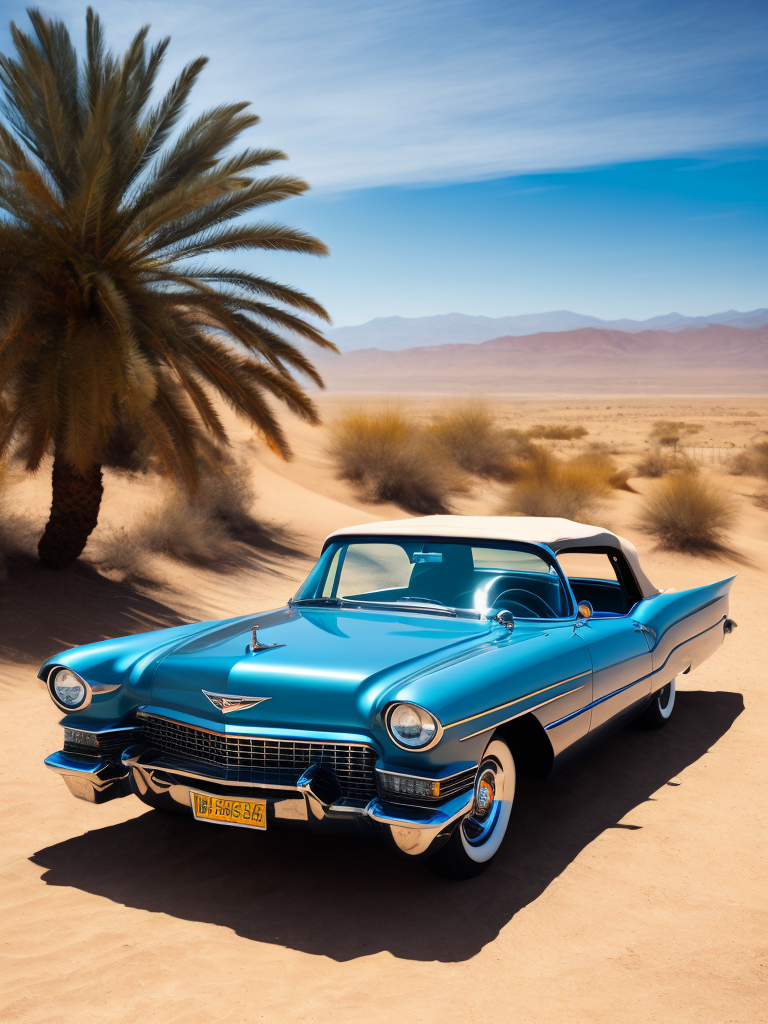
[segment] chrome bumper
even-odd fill
[[[114,798],[130,795],[129,770],[123,765],[107,759],[72,753],[59,751],[50,755],[44,762],[49,769],[62,776],[71,793],[76,797],[94,803],[102,803]]]
[[[268,821],[281,826],[302,822],[321,832],[377,831],[392,842],[403,853],[413,856],[423,855],[438,841],[448,837],[456,821],[471,810],[474,795],[472,791],[459,794],[436,806],[403,805],[375,797],[366,804],[340,800],[327,773],[318,765],[314,765],[303,774],[295,787],[272,788],[254,784],[228,783],[151,762],[151,752],[129,748],[124,753],[121,762],[60,751],[49,756],[44,764],[61,776],[74,796],[96,804],[133,793],[146,803],[161,809],[191,812],[191,790],[221,797],[237,789],[253,795],[263,795],[268,807]]]

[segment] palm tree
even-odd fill
[[[217,254],[238,250],[279,250],[324,255],[328,249],[319,239],[278,224],[234,221],[258,208],[303,193],[309,185],[293,176],[254,177],[252,172],[286,156],[280,150],[248,148],[229,156],[231,143],[260,120],[241,103],[218,106],[177,129],[191,90],[207,60],[192,60],[157,104],[150,105],[152,89],[170,40],[147,49],[148,25],[139,32],[121,58],[106,50],[101,21],[88,9],[86,59],[80,63],[65,25],[28,10],[34,33],[29,35],[11,25],[17,56],[0,56],[0,210],[0,457],[12,448],[34,472],[48,453],[53,455],[51,514],[38,547],[41,562],[56,569],[70,565],[81,553],[97,521],[102,493],[102,466],[120,440],[149,445],[165,469],[195,490],[201,454],[227,439],[214,399],[217,394],[253,423],[272,448],[287,458],[291,449],[267,400],[271,396],[311,423],[319,422],[315,407],[294,375],[297,371],[322,386],[321,378],[302,350],[279,331],[335,351],[335,346],[295,311],[328,321],[324,308],[306,294],[262,276],[217,264]]]

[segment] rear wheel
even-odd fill
[[[476,876],[486,869],[497,852],[506,834],[515,792],[516,776],[514,760],[507,744],[502,739],[494,738],[485,751],[475,779],[473,805],[467,816],[460,820],[447,843],[433,856],[427,860],[427,866],[436,873],[452,879],[466,879]]]
[[[640,725],[649,729],[658,729],[663,727],[671,717],[675,702],[675,678],[654,695],[649,705],[638,719]]]

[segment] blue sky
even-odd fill
[[[222,6],[190,0],[108,0],[97,5],[114,46],[121,47],[141,24],[152,22],[152,36],[172,35],[166,78],[199,52],[212,58],[194,101],[195,109],[225,100],[248,98],[262,118],[252,141],[286,149],[290,168],[314,185],[309,196],[278,207],[279,218],[318,233],[333,249],[327,261],[270,256],[259,260],[259,266],[318,295],[341,325],[389,315],[417,316],[455,311],[495,316],[564,308],[606,317],[645,317],[674,310],[691,315],[768,305],[768,95],[766,72],[768,9],[762,0],[607,2],[600,0],[388,0],[292,0],[291,4],[234,1]],[[85,6],[63,0],[42,6],[67,21],[77,39],[82,30]],[[26,22],[22,3],[4,3],[0,47],[9,51],[8,18]]]

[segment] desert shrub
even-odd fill
[[[566,424],[537,424],[527,430],[527,436],[532,439],[557,440],[571,440],[580,439],[586,436],[588,432],[584,427],[580,425],[570,426]]]
[[[757,442],[752,448],[740,452],[728,461],[728,472],[734,475],[743,475],[758,476],[768,480],[768,442]]]
[[[501,480],[509,480],[513,474],[512,461],[519,456],[524,442],[521,434],[500,429],[486,404],[477,399],[455,407],[424,432],[425,440],[442,450],[462,470],[468,473]]]
[[[335,462],[339,475],[357,486],[366,501],[392,501],[409,513],[447,513],[449,495],[462,488],[461,478],[453,462],[438,445],[429,442],[425,432],[412,423],[398,410],[387,410],[375,413],[349,412],[330,427],[329,453]]]
[[[684,421],[658,420],[653,423],[649,437],[662,447],[675,447],[683,437],[696,434],[703,429],[703,425]]]
[[[768,511],[768,492],[762,492],[754,495],[753,500],[754,504],[759,508]]]
[[[701,553],[723,550],[724,535],[732,527],[735,517],[735,508],[730,497],[709,481],[697,475],[683,473],[669,477],[658,485],[642,507],[638,526],[657,538],[660,547],[670,550]]]
[[[567,518],[577,520],[599,514],[611,489],[602,466],[593,466],[587,460],[560,461],[545,449],[538,449],[532,457],[521,467],[517,478],[500,510],[501,514]]]
[[[654,446],[647,452],[642,457],[638,463],[636,463],[635,470],[638,476],[649,478],[659,478],[665,475],[669,470],[672,463],[668,456],[661,451],[660,446]]]
[[[252,508],[256,498],[248,467],[222,455],[218,471],[202,475],[197,493],[193,495],[179,487],[169,485],[165,499],[127,527],[102,529],[96,533],[88,547],[88,555],[102,570],[116,572],[125,577],[148,578],[150,574],[148,555],[159,554],[192,564],[225,566],[244,561],[246,556],[238,542],[255,542],[262,533],[260,525],[253,517]]]
[[[581,468],[588,474],[602,478],[609,489],[626,491],[636,493],[634,488],[629,484],[630,470],[625,468],[620,468],[608,452],[601,449],[591,449],[570,459],[567,465],[574,470]]]

